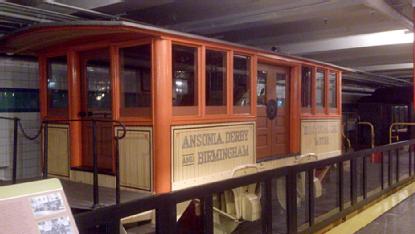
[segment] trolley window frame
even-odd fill
[[[39,88],[40,92],[39,93],[39,101],[41,102],[40,109],[40,113],[43,118],[47,118],[52,120],[59,119],[63,119],[67,118],[70,114],[70,107],[71,103],[70,96],[70,80],[71,73],[70,69],[71,69],[70,57],[67,50],[59,51],[45,53],[40,55],[38,60],[39,64],[39,83],[40,81]],[[52,58],[56,58],[58,57],[65,57],[66,59],[67,73],[66,71],[67,91],[67,108],[52,108],[49,106],[48,77],[48,60]]]
[[[340,117],[341,109],[341,71],[333,69],[329,67],[317,66],[314,64],[302,64],[300,68],[307,67],[312,68],[311,103],[311,108],[305,108],[301,106],[301,101],[300,99],[301,113],[301,119],[317,119],[332,118],[336,118]],[[324,72],[324,106],[319,108],[316,103],[316,95],[317,91],[316,78],[318,70]],[[331,73],[336,73],[336,108],[331,108],[329,105],[330,86],[329,81],[329,77]],[[301,95],[303,95],[301,88],[302,84],[301,81],[300,88]]]
[[[155,73],[154,68],[155,61],[154,54],[154,38],[144,38],[140,40],[129,41],[118,43],[113,44],[116,50],[114,61],[117,66],[115,70],[116,74],[115,73],[116,86],[118,86],[117,91],[117,100],[116,102],[119,107],[116,111],[119,116],[120,121],[130,122],[134,122],[151,123],[153,118],[155,93],[154,80]],[[151,90],[150,88],[151,96],[151,106],[147,107],[122,108],[122,99],[121,94],[122,94],[121,71],[121,64],[120,49],[138,46],[142,45],[150,45],[151,57],[150,69],[151,73],[150,77],[151,83]],[[132,112],[143,109],[150,109],[150,115],[146,116],[141,116],[137,115],[133,116],[122,115],[122,109],[128,109]]]
[[[231,68],[230,59],[231,50],[227,49],[219,48],[211,46],[202,46],[203,58],[202,65],[203,63],[202,80],[202,84],[203,94],[202,92],[203,100],[203,116],[228,116],[231,112],[231,108],[232,104],[230,102],[230,95],[233,94],[229,92],[233,89],[230,89],[232,83],[231,79],[232,77],[232,73],[233,69]],[[216,106],[217,105],[208,106],[206,102],[207,79],[206,74],[207,73],[206,66],[206,55],[208,50],[211,51],[224,53],[226,61],[226,70],[225,79],[226,86],[224,90],[227,93],[224,96],[226,105]]]

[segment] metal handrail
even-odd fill
[[[40,136],[42,128],[42,124],[40,127],[37,133],[33,136],[29,136],[24,129],[20,118],[16,117],[12,117],[0,116],[0,119],[12,121],[14,122],[13,131],[13,146],[12,167],[12,184],[15,184],[17,180],[17,157],[18,147],[17,149],[18,141],[18,130],[20,129],[21,132],[23,136],[29,140],[34,140],[38,138]]]
[[[99,204],[99,197],[98,174],[98,160],[96,146],[96,123],[101,122],[114,123],[122,128],[122,135],[114,134],[115,144],[115,162],[116,196],[116,204],[119,204],[121,199],[120,194],[120,183],[119,160],[119,140],[123,139],[126,135],[126,129],[125,124],[117,120],[100,119],[88,118],[83,119],[74,119],[52,120],[46,120],[42,121],[44,128],[44,147],[43,154],[44,152],[43,161],[43,177],[47,178],[48,171],[47,165],[48,159],[48,155],[47,151],[48,147],[48,124],[59,124],[71,122],[92,122],[93,152],[93,208],[97,208]]]
[[[415,126],[415,122],[394,122],[396,123],[392,123],[389,128],[389,141],[390,145],[392,142],[392,138],[395,137],[398,142],[399,140],[399,136],[398,134],[394,136],[392,136],[392,132],[395,127],[398,126]]]
[[[415,181],[414,171],[415,169],[413,164],[415,140],[408,141],[379,146],[316,161],[282,167],[251,174],[187,188],[166,193],[153,195],[119,204],[101,208],[92,211],[76,214],[74,218],[81,233],[87,233],[88,228],[93,228],[99,225],[105,225],[108,233],[119,233],[120,219],[131,215],[150,210],[156,210],[156,233],[177,233],[177,225],[176,214],[176,203],[198,198],[202,201],[202,222],[205,233],[213,233],[213,223],[212,219],[213,213],[212,194],[254,183],[261,183],[261,193],[264,203],[261,210],[262,233],[271,233],[273,220],[272,199],[273,193],[272,184],[275,178],[286,177],[285,190],[287,194],[287,208],[286,212],[287,220],[287,233],[299,233],[297,200],[296,191],[297,177],[299,173],[307,172],[308,203],[306,208],[309,212],[306,229],[300,232],[305,233],[313,233],[345,217],[405,184]],[[338,191],[336,195],[338,199],[337,207],[339,211],[328,217],[321,219],[315,219],[315,203],[313,180],[313,171],[319,168],[326,167],[332,165],[338,166]],[[370,194],[366,176],[376,176],[368,173],[367,159],[374,153],[380,153],[381,157],[391,157],[390,152],[396,151],[397,166],[401,155],[399,150],[407,145],[408,156],[408,175],[403,179],[395,175],[395,183],[392,179],[393,175],[392,170],[384,171],[385,162],[381,159],[380,176],[380,184],[381,190]],[[344,170],[349,161],[350,181],[350,206],[344,206],[347,202],[344,196],[345,179]],[[362,186],[363,199],[358,199],[359,186]],[[363,170],[363,180],[358,180],[359,170]],[[357,160],[363,160],[363,167],[358,165]],[[396,175],[399,175],[400,167],[396,166]],[[386,175],[388,184],[383,182]]]
[[[371,137],[371,148],[374,148],[375,146],[375,129],[373,124],[369,122],[357,122],[357,125],[365,125],[370,127]]]
[[[342,128],[341,134],[344,139],[346,140],[347,144],[347,149],[349,149],[351,148],[351,142],[350,140],[346,135],[344,131],[346,124],[347,123],[343,123]],[[349,150],[346,150],[346,151],[347,152]]]

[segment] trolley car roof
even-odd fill
[[[345,71],[356,72],[356,70],[336,65],[315,60],[287,54],[265,50],[253,47],[202,36],[165,29],[148,25],[122,21],[72,21],[70,22],[65,22],[43,23],[31,26],[17,31],[1,39],[2,44],[0,51],[12,54],[34,54],[41,50],[67,42],[91,36],[106,36],[128,34],[132,34],[136,35],[140,33],[144,36],[150,35],[159,36],[165,35],[196,40],[202,42],[209,42],[253,51],[266,54],[279,56],[301,62],[312,63],[330,67]]]

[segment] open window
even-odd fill
[[[251,59],[249,56],[239,55],[234,55],[233,62],[233,97],[234,113],[250,113],[251,105],[250,107],[251,99],[250,101],[251,91],[251,68],[250,70]]]
[[[173,114],[177,116],[184,115],[197,115],[198,113],[198,48],[194,47],[179,45],[173,45],[172,52],[172,88],[173,88],[172,92]]]
[[[219,51],[207,49],[205,59],[206,63],[205,84],[206,114],[226,114],[227,108],[227,53],[223,51]]]
[[[317,69],[315,80],[315,98],[316,112],[319,113],[323,113],[325,112],[326,104],[326,86],[325,71],[322,69]]]
[[[335,72],[330,72],[328,77],[329,81],[328,106],[330,112],[336,112],[338,107],[338,82],[337,73]]]
[[[312,105],[312,84],[313,82],[312,78],[313,68],[311,67],[304,66],[302,67],[301,84],[301,103],[302,111],[305,113],[311,113]]]
[[[129,116],[146,117],[151,118],[152,112],[152,85],[151,60],[152,62],[151,53],[151,44],[144,44],[130,47],[120,48],[119,54],[120,60],[120,77],[121,99],[121,108],[120,110],[121,116]]]

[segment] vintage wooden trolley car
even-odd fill
[[[100,186],[114,187],[115,159],[114,134],[120,134],[120,127],[112,121],[122,122],[126,127],[126,136],[119,143],[119,169],[121,186],[126,188],[161,193],[231,177],[235,168],[255,164],[259,171],[295,163],[298,156],[312,153],[322,158],[341,154],[341,80],[342,68],[333,65],[208,38],[127,22],[98,22],[90,21],[36,25],[6,37],[3,42],[2,51],[17,54],[33,54],[39,57],[41,120],[57,121],[48,124],[47,165],[49,174],[73,181],[92,183],[92,150],[96,149]],[[83,121],[91,118],[110,121],[95,123],[94,131],[89,121]],[[92,141],[93,132],[97,138]]]

